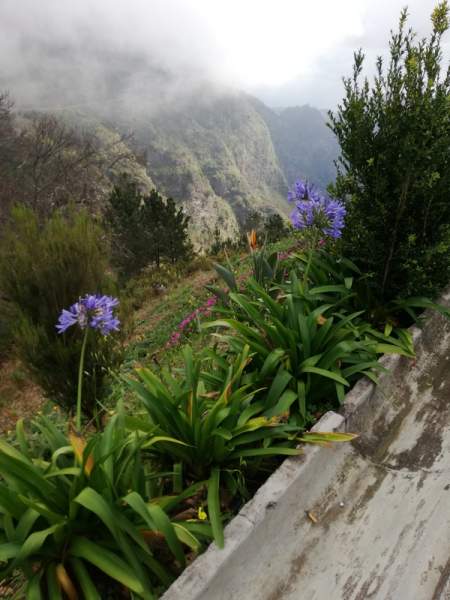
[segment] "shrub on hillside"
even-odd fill
[[[192,250],[188,234],[189,218],[181,207],[177,207],[173,199],[169,198],[165,200],[156,190],[152,190],[148,196],[142,195],[137,186],[129,177],[124,175],[114,188],[109,199],[109,206],[106,212],[106,222],[112,233],[113,245],[113,259],[124,276],[136,275],[146,267],[153,265],[159,268],[164,261],[174,264],[178,261],[187,259],[190,255]]]
[[[0,243],[0,288],[11,312],[11,333],[19,356],[30,369],[36,380],[53,400],[69,408],[75,403],[76,395],[78,362],[82,340],[76,331],[59,336],[55,326],[60,311],[89,290],[102,293],[113,290],[114,284],[108,272],[108,251],[103,230],[83,211],[76,213],[73,208],[64,215],[56,212],[45,224],[40,224],[36,215],[31,209],[16,205],[11,213],[11,218]],[[91,337],[86,358],[85,410],[89,413],[94,399],[101,394],[107,370],[120,356],[117,340],[112,344],[101,338]]]
[[[433,296],[450,280],[450,171],[448,167],[450,156],[450,70],[443,72],[441,40],[449,25],[447,2],[440,2],[432,14],[432,34],[428,40],[417,38],[412,30],[406,30],[407,12],[402,11],[398,33],[393,33],[390,42],[390,59],[386,70],[381,57],[377,62],[377,72],[373,85],[362,79],[364,54],[360,51],[356,53],[353,76],[345,79],[345,98],[335,114],[330,113],[331,127],[341,146],[340,164],[334,194],[346,200],[348,226],[343,235],[343,252],[366,273],[371,274],[371,291],[384,303],[397,297],[424,295]]]

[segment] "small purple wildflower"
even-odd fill
[[[112,332],[119,330],[120,321],[114,316],[113,309],[120,303],[117,299],[110,296],[92,295],[87,294],[67,310],[63,308],[56,327],[59,333],[64,333],[70,326],[78,324],[81,329],[88,327],[99,330],[105,336]]]
[[[295,203],[295,207],[291,214],[291,220],[295,229],[304,229],[315,226],[320,228],[324,235],[334,238],[339,238],[342,234],[342,230],[345,224],[344,220],[346,213],[346,209],[342,202],[321,194],[314,186],[300,180],[295,183],[294,190],[288,193],[288,200]]]

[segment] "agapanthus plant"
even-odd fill
[[[289,191],[288,196],[288,200],[295,203],[295,207],[290,216],[294,228],[299,229],[304,229],[313,228],[320,232],[324,236],[328,236],[335,239],[341,237],[346,213],[346,209],[342,202],[324,195],[313,185],[299,179],[295,184],[293,190]]]
[[[81,426],[81,405],[84,361],[88,335],[90,329],[99,331],[102,335],[106,336],[113,332],[119,330],[120,321],[114,314],[114,309],[118,306],[119,302],[116,298],[104,295],[95,295],[87,294],[68,309],[63,309],[61,313],[56,326],[58,333],[62,334],[70,327],[77,324],[81,330],[84,330],[84,337],[81,351],[78,378],[76,422],[78,432]]]
[[[120,303],[117,299],[110,296],[102,295],[86,295],[68,309],[63,309],[56,327],[59,333],[64,333],[67,329],[73,325],[78,325],[82,329],[90,328],[97,329],[105,336],[112,332],[118,330],[120,323],[118,319],[114,316],[113,309]]]
[[[288,191],[288,201],[294,203],[295,207],[292,211],[290,217],[294,228],[305,232],[305,238],[309,245],[308,261],[304,272],[303,283],[307,285],[313,252],[323,245],[327,237],[335,239],[341,237],[345,222],[346,208],[342,202],[322,194],[314,185],[302,180],[297,180],[292,191]]]

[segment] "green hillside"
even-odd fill
[[[168,108],[149,118],[141,114],[126,122],[122,121],[120,126],[132,129],[139,153],[144,154],[148,173],[160,191],[166,195],[182,200],[193,219],[197,241],[218,225],[224,237],[233,237],[237,231],[238,223],[244,221],[247,214],[255,209],[266,211],[286,211],[285,199],[287,184],[276,154],[267,124],[245,95],[228,95],[197,97],[176,107]]]
[[[210,247],[213,230],[218,227],[224,240],[237,237],[239,228],[253,211],[286,213],[289,209],[286,199],[288,187],[301,175],[323,187],[334,177],[333,161],[337,151],[336,144],[321,112],[310,107],[289,108],[276,112],[248,94],[204,87],[184,98],[153,105],[151,96],[146,106],[141,98],[133,110],[123,106],[120,110],[78,109],[56,113],[36,113],[16,114],[16,126],[29,137],[29,156],[23,157],[18,152],[17,165],[33,165],[36,158],[42,162],[39,147],[46,147],[46,156],[52,156],[55,145],[52,138],[65,139],[63,160],[58,154],[42,165],[40,178],[51,186],[55,169],[62,174],[56,183],[61,204],[70,196],[101,212],[114,183],[122,172],[127,172],[145,193],[156,187],[164,195],[182,204],[191,218],[191,237],[197,249]],[[25,173],[17,171],[24,197],[44,187],[35,185],[33,172]],[[73,174],[69,187],[67,176],[69,172]]]

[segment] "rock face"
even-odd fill
[[[191,99],[180,106],[163,109],[152,117],[136,116],[127,124],[134,132],[135,141],[140,153],[144,154],[148,173],[159,190],[166,195],[182,200],[195,223],[195,234],[200,238],[218,226],[224,238],[236,235],[238,226],[252,210],[286,212],[286,198],[287,183],[276,154],[267,124],[248,98],[240,93]]]
[[[287,182],[291,186],[298,177],[307,178],[325,191],[328,184],[334,180],[336,172],[334,162],[338,158],[339,147],[334,135],[326,125],[327,117],[324,112],[310,106],[299,106],[286,108],[278,111],[271,110],[261,102],[254,98],[253,103],[257,112],[261,114],[268,126],[277,156]]]
[[[148,175],[163,194],[182,200],[194,223],[193,239],[198,243],[218,226],[223,238],[234,236],[249,212],[256,210],[286,214],[289,209],[286,200],[287,189],[298,176],[306,177],[324,188],[334,175],[333,161],[337,154],[337,146],[321,112],[310,107],[301,107],[275,112],[256,99],[243,93],[214,93],[208,91],[202,95],[198,93],[181,103],[168,106],[148,118],[143,111],[120,124],[133,130],[138,153],[144,156]]]
[[[155,185],[161,193],[182,203],[193,219],[193,234],[199,241],[218,226],[224,238],[234,235],[248,212],[256,209],[287,213],[286,192],[298,176],[306,177],[324,188],[334,177],[333,161],[337,152],[336,144],[321,112],[310,107],[299,107],[273,111],[254,97],[205,80],[193,69],[171,66],[132,44],[127,48],[115,38],[101,40],[86,27],[72,37],[59,30],[48,36],[24,38],[18,53],[22,57],[0,73],[0,90],[9,90],[19,111],[48,112],[68,120],[71,125],[86,127],[97,134],[99,149],[112,167],[102,170],[98,178],[102,188],[92,201],[101,206],[118,171],[123,170],[133,176],[145,190]],[[120,142],[120,134],[134,132],[134,140],[127,141],[129,156],[119,160],[118,155],[128,154]]]
[[[97,178],[101,183],[102,197],[95,202],[100,207],[104,204],[114,181],[121,172],[129,173],[147,193],[155,186],[161,194],[181,202],[192,219],[192,238],[197,248],[209,247],[213,231],[217,226],[223,239],[234,238],[249,214],[254,211],[288,213],[287,191],[298,176],[306,177],[324,188],[333,177],[332,163],[337,150],[332,134],[326,129],[324,116],[311,106],[274,111],[253,97],[242,93],[213,89],[205,86],[178,99],[146,105],[141,99],[137,106],[124,105],[117,111],[68,111],[59,115],[69,126],[87,130],[96,136],[99,155],[103,155],[102,165],[109,165]]]

